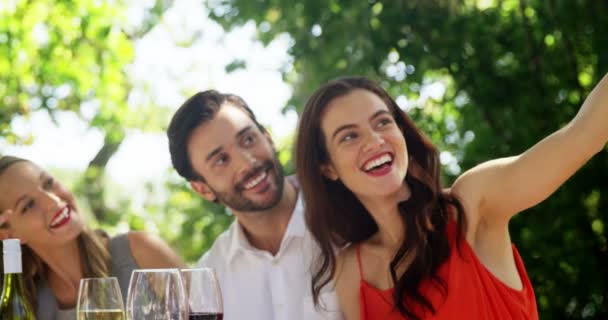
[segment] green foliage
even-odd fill
[[[53,116],[57,110],[68,110],[80,113],[81,104],[87,102],[97,105],[98,109],[91,121],[91,125],[102,127],[105,122],[120,122],[125,109],[124,100],[128,88],[122,67],[133,58],[133,48],[126,34],[113,25],[119,25],[123,6],[115,2],[81,1],[11,1],[1,6],[0,14],[0,54],[3,58],[0,62],[0,93],[3,109],[3,123],[8,123],[16,114],[25,115],[40,109],[46,110]]]
[[[309,1],[261,0],[222,0],[208,2],[212,18],[228,29],[253,19],[257,23],[261,42],[268,43],[278,35],[288,33],[293,42],[289,52],[293,57],[293,64],[285,67],[284,79],[295,86],[294,94],[287,107],[301,110],[306,97],[323,82],[339,76],[356,74],[370,76],[380,81],[394,97],[402,96],[413,118],[442,150],[450,151],[458,160],[458,164],[463,170],[488,159],[520,153],[551,132],[566,124],[577,111],[583,99],[600,77],[608,71],[608,39],[603,32],[608,26],[608,3],[604,1],[530,0],[477,1],[429,0]],[[548,200],[513,219],[510,234],[523,256],[535,289],[542,319],[608,319],[608,227],[608,170],[608,153],[604,151],[598,155]],[[445,87],[445,94],[436,100],[419,101],[425,86],[439,80]],[[452,181],[459,168],[446,167],[446,178]]]
[[[158,230],[136,222],[149,220],[144,212],[133,209],[132,199],[126,194],[114,195],[114,203],[108,196],[114,186],[106,180],[105,167],[120,146],[128,128],[149,131],[160,130],[164,127],[169,116],[168,108],[133,105],[127,105],[127,98],[131,88],[124,68],[132,62],[134,55],[133,40],[142,37],[159,22],[166,9],[172,4],[172,0],[155,0],[145,10],[142,25],[131,25],[126,16],[127,3],[123,1],[70,0],[66,1],[40,0],[31,1],[15,0],[0,2],[0,136],[10,144],[26,144],[32,142],[32,136],[16,136],[11,128],[11,121],[17,117],[28,117],[31,113],[40,111],[47,112],[54,120],[59,112],[72,112],[104,134],[104,143],[83,173],[77,174],[70,172],[66,181],[77,195],[82,208],[87,208],[94,218],[92,224],[112,230],[126,221],[137,229]]]
[[[223,206],[205,201],[189,187],[182,177],[172,176],[167,181],[165,187],[169,195],[167,200],[154,206],[148,206],[148,211],[155,207],[161,214],[157,216],[163,220],[156,224],[165,226],[160,234],[166,239],[172,239],[174,247],[181,253],[186,261],[192,263],[198,260],[204,252],[208,250],[215,240],[228,226],[233,221],[233,217]]]
[[[31,137],[18,137],[10,130],[10,121],[17,116],[27,116],[36,111],[47,111],[53,120],[59,111],[73,112],[106,134],[104,145],[83,177],[83,183],[88,186],[83,188],[97,218],[101,219],[105,213],[102,181],[105,165],[122,141],[124,134],[124,121],[128,111],[126,99],[129,88],[123,67],[133,59],[133,48],[128,36],[121,28],[125,6],[119,2],[87,1],[29,1],[17,0],[3,3],[0,8],[0,95],[2,111],[0,115],[0,134],[10,142],[19,144],[31,142]]]
[[[131,230],[143,230],[157,234],[168,242],[187,263],[194,264],[208,250],[218,236],[227,228],[234,218],[223,206],[205,201],[190,188],[187,182],[172,170],[169,170],[160,184],[150,183],[146,184],[145,193],[136,197],[126,198],[124,194],[130,192],[123,187],[114,185],[108,180],[107,197],[114,200],[107,203],[108,210],[103,220],[100,220],[99,227],[112,233],[116,233],[127,228]]]

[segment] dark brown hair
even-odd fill
[[[111,259],[109,251],[104,242],[104,238],[109,239],[108,235],[102,231],[94,231],[86,228],[78,235],[77,240],[80,256],[80,262],[83,272],[83,278],[100,277],[106,277],[110,275],[111,263]],[[46,275],[48,268],[42,259],[27,245],[21,245],[22,253],[22,265],[24,282],[27,298],[34,308],[36,308],[37,300],[37,285]],[[18,162],[29,162],[29,160],[11,156],[0,156],[0,175],[6,171],[9,167]],[[0,273],[3,273],[3,262],[0,258]],[[2,286],[2,281],[0,278],[0,286]]]
[[[414,314],[413,304],[418,304],[435,314],[437,308],[418,290],[422,280],[431,279],[443,293],[447,294],[445,283],[437,274],[438,268],[447,260],[451,251],[446,232],[449,216],[449,205],[453,204],[457,208],[458,238],[461,237],[464,216],[461,204],[442,191],[440,180],[440,165],[437,150],[385,90],[371,80],[361,77],[349,77],[331,81],[320,88],[308,99],[300,121],[296,145],[296,169],[306,204],[306,221],[310,232],[321,249],[313,269],[312,292],[316,304],[321,289],[331,281],[336,271],[336,260],[334,248],[340,248],[347,244],[355,245],[366,240],[378,231],[378,227],[370,214],[354,194],[339,181],[333,181],[324,177],[321,172],[321,166],[328,163],[329,158],[320,124],[323,112],[330,102],[355,90],[367,90],[381,98],[389,109],[404,137],[409,153],[409,163],[405,180],[411,191],[410,198],[397,205],[404,225],[405,237],[390,265],[390,272],[394,287],[394,305],[404,317],[419,319],[424,315]],[[398,275],[396,271],[405,258],[412,256],[411,263],[403,274]]]

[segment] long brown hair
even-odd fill
[[[321,289],[331,281],[336,271],[336,260],[334,248],[340,248],[347,244],[359,244],[378,232],[378,227],[371,215],[354,194],[339,180],[333,181],[324,177],[321,172],[321,166],[328,163],[329,158],[320,124],[323,112],[330,102],[357,89],[370,91],[382,99],[387,106],[404,136],[409,153],[409,163],[404,183],[411,189],[411,197],[398,205],[405,231],[405,237],[390,264],[390,273],[395,288],[393,296],[395,306],[403,316],[415,319],[422,317],[413,311],[413,304],[418,304],[435,314],[437,308],[418,290],[422,280],[430,279],[447,295],[446,283],[437,275],[438,268],[447,260],[451,251],[446,232],[447,225],[450,218],[448,208],[451,203],[457,210],[458,238],[460,238],[464,221],[463,209],[458,201],[442,191],[440,180],[440,164],[437,150],[381,86],[368,79],[361,77],[349,77],[331,81],[320,88],[308,99],[300,121],[296,145],[296,170],[306,203],[306,222],[310,231],[320,248],[320,252],[313,267],[312,292],[316,304]],[[411,256],[412,260],[406,271],[399,276],[396,271],[405,258]]]
[[[78,235],[77,240],[80,256],[80,262],[83,272],[83,278],[98,277],[105,277],[109,276],[111,265],[111,257],[106,244],[108,237],[104,232],[91,230],[86,228]],[[27,245],[22,245],[22,262],[23,276],[27,299],[35,308],[37,304],[37,286],[46,276],[48,268],[42,259]],[[0,156],[0,175],[8,168],[15,163],[28,160],[10,156]],[[4,273],[3,266],[3,261],[0,261],[0,273]],[[2,286],[3,279],[0,277],[0,286]]]

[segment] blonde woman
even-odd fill
[[[103,232],[88,230],[74,197],[70,191],[47,172],[28,160],[10,156],[2,156],[0,162],[0,238],[14,237],[20,239],[22,243],[23,270],[28,298],[36,310],[37,319],[75,319],[75,308],[80,278],[113,276],[118,278],[124,301],[131,272],[134,268],[160,268],[185,266],[181,259],[161,239],[143,232],[132,232],[114,237],[109,237]]]

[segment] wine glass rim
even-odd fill
[[[152,268],[150,269],[133,269],[132,273],[133,272],[142,273],[151,273],[170,272],[178,272],[179,274],[179,269],[175,268]]]
[[[210,267],[199,267],[197,268],[179,268],[180,272],[184,272],[201,271],[211,271],[215,272],[215,269]]]
[[[117,277],[111,276],[113,277],[93,277],[81,278],[81,281],[100,280],[118,280]]]

